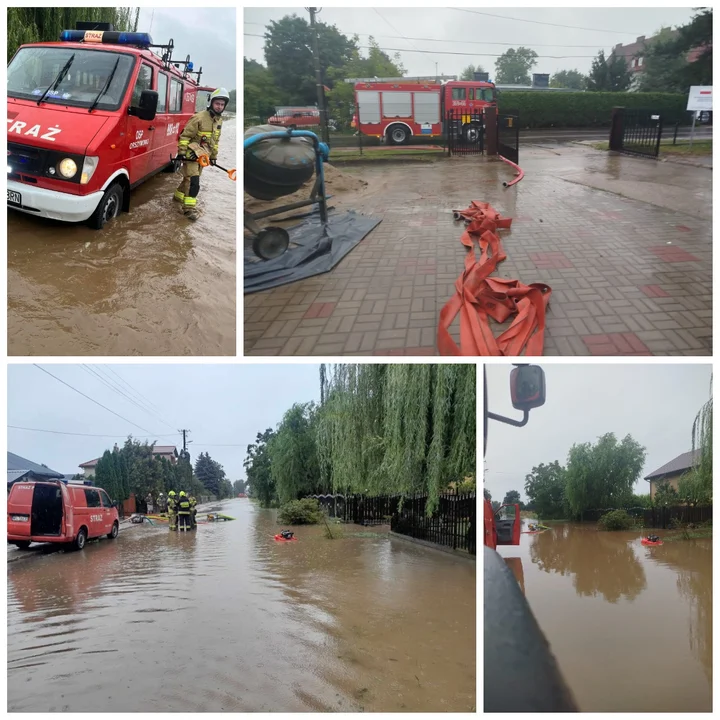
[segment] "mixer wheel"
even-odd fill
[[[279,257],[285,253],[289,246],[289,234],[284,228],[271,226],[263,229],[257,234],[253,240],[253,252],[260,258],[264,260],[270,260]]]

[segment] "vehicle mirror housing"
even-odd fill
[[[525,412],[544,405],[546,394],[544,370],[540,366],[534,365],[523,365],[514,368],[511,373],[510,378],[511,399],[514,408]]]
[[[151,121],[155,119],[157,113],[158,101],[158,92],[151,90],[143,90],[141,93],[139,103],[137,107],[133,106],[129,109],[129,114],[136,116],[142,120]]]

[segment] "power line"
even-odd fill
[[[628,31],[610,30],[605,30],[597,28],[587,28],[532,20],[499,15],[465,8],[448,8],[453,10],[497,18],[510,20],[516,22],[522,22],[557,27],[567,29],[584,30],[589,31],[610,33],[614,34],[633,35],[638,36],[639,34]]]
[[[107,434],[95,434],[79,433],[46,429],[30,428],[20,426],[8,425],[8,429],[17,429],[19,430],[54,434],[87,437],[108,438],[124,438],[128,435],[118,434]],[[159,435],[133,436],[137,438],[143,437],[156,439],[162,437],[174,437],[175,433],[171,434]]]
[[[375,12],[394,32],[398,32],[406,41],[410,42],[409,38],[402,36],[402,32],[396,29],[380,12],[377,8],[373,8]],[[413,48],[417,49],[415,45],[411,42]]]
[[[146,402],[148,407],[157,411],[160,412],[160,408],[139,393],[110,366],[105,366],[107,370],[111,373],[124,385],[128,388],[130,392]]]
[[[435,50],[422,50],[403,48],[394,48],[380,47],[376,48],[385,52],[413,52],[423,54],[433,54],[456,55],[474,57],[498,57],[497,53],[459,52],[455,51]],[[595,55],[586,56],[576,55],[565,55],[561,56],[549,55],[537,55],[538,58],[549,59],[595,59]],[[265,37],[252,33],[244,33],[244,36],[257,37]],[[359,49],[375,49],[371,46],[358,46]]]
[[[150,409],[147,403],[141,395],[140,399],[143,404],[138,403],[135,399],[130,396],[111,378],[102,372],[101,366],[94,367],[87,365],[82,366],[94,375],[110,389],[119,394],[144,412],[168,427],[173,429],[173,425],[168,423],[157,413]]]
[[[61,383],[87,399],[128,423],[142,430],[149,435],[152,434],[144,428],[113,411],[71,385],[54,375],[37,364],[34,364],[37,368],[55,379]]]

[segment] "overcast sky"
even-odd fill
[[[143,8],[140,12],[138,31],[150,33],[155,44],[167,44],[170,38],[174,41],[173,59],[184,60],[188,54],[196,69],[203,68],[200,84],[213,87],[224,87],[228,90],[237,89],[236,78],[237,51],[236,12],[234,8],[203,7],[167,8]]]
[[[650,8],[524,8],[475,6],[464,10],[445,8],[323,8],[318,20],[336,27],[349,38],[356,33],[360,36],[360,45],[367,45],[368,35],[373,35],[382,48],[399,49],[407,76],[430,74],[438,74],[459,75],[468,64],[481,64],[494,80],[496,58],[510,48],[524,46],[533,49],[540,56],[532,72],[551,74],[564,69],[577,69],[586,74],[600,48],[608,54],[614,45],[632,43],[640,36],[650,37],[662,27],[685,24],[694,14],[691,8],[664,7]],[[294,13],[307,19],[309,14],[302,8],[244,8],[244,56],[264,63],[263,40],[264,27],[270,21]],[[469,54],[465,55],[444,54],[440,51]],[[419,53],[410,50],[431,51]],[[503,16],[493,17],[483,13]]]
[[[143,411],[80,365],[40,365],[44,369],[128,420],[124,421],[75,392],[33,365],[10,365],[8,369],[8,424],[28,428],[95,435],[109,435],[113,437],[89,437],[8,429],[8,450],[64,474],[80,472],[78,465],[99,456],[116,442],[122,444],[127,435],[181,448],[183,440],[177,429],[191,429],[189,448],[193,463],[200,452],[207,452],[223,466],[230,481],[245,478],[243,465],[247,445],[254,442],[257,433],[276,425],[294,402],[319,401],[319,366],[315,364],[271,365],[159,365],[88,365],[107,381],[121,387],[127,395],[153,405],[152,414]]]
[[[501,501],[508,490],[518,490],[525,501],[524,479],[534,466],[556,460],[565,465],[570,447],[575,443],[596,442],[598,437],[608,432],[614,432],[619,441],[628,433],[647,449],[646,463],[642,473],[643,477],[683,453],[692,450],[691,433],[694,418],[709,397],[712,365],[586,365],[555,364],[543,363],[546,379],[546,404],[531,411],[528,424],[520,429],[494,421],[489,421],[487,450],[485,458],[485,486],[495,500]],[[489,411],[516,418],[522,417],[510,402],[509,381],[511,366],[487,365]],[[635,493],[649,493],[649,484],[642,479],[635,485]]]

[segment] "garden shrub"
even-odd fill
[[[498,96],[498,109],[501,114],[513,110],[519,111],[519,123],[521,128],[573,127],[610,127],[613,106],[631,109],[645,109],[661,114],[665,136],[671,132],[671,126],[678,122],[689,124],[692,120],[692,114],[686,111],[687,95],[674,93],[600,92],[501,91]]]
[[[600,517],[598,521],[598,525],[600,529],[608,531],[629,530],[634,528],[634,519],[624,510],[613,510]]]
[[[304,499],[291,501],[282,506],[278,513],[278,520],[283,524],[293,525],[310,524],[317,524],[323,521],[323,514],[317,499],[306,498]]]

